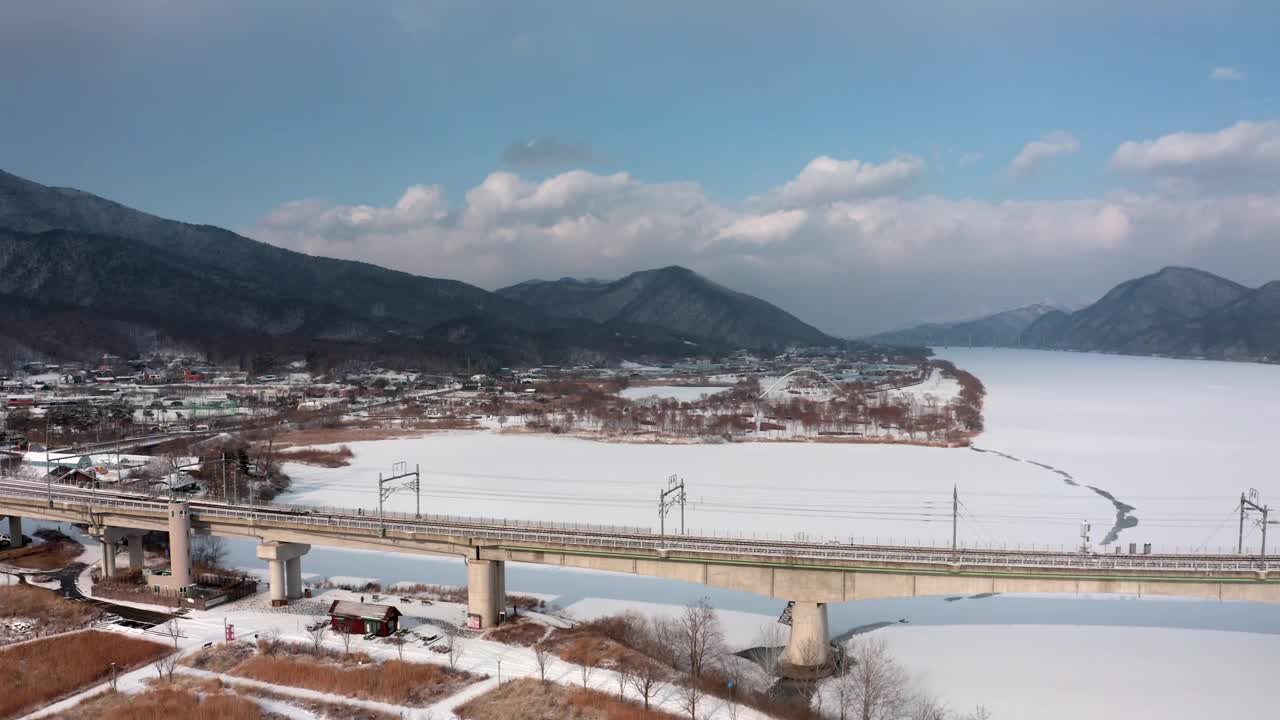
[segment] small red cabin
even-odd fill
[[[398,620],[401,614],[394,606],[336,600],[331,605],[328,612],[331,620],[332,631],[364,635],[372,634],[382,637],[386,637],[394,633],[398,628]]]

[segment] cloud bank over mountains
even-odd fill
[[[926,319],[942,319],[1046,299],[1071,304],[1087,301],[1119,280],[1169,264],[1190,264],[1246,280],[1258,263],[1280,267],[1280,121],[1242,122],[1214,132],[1172,134],[1120,143],[1107,164],[1113,178],[1136,185],[1083,198],[989,200],[924,193],[917,189],[931,169],[924,159],[906,153],[882,159],[814,157],[791,178],[736,203],[714,198],[696,180],[650,182],[624,172],[604,174],[578,169],[536,178],[506,171],[493,172],[454,202],[440,185],[413,185],[388,206],[348,205],[312,199],[283,204],[246,231],[254,237],[306,253],[363,260],[407,271],[496,287],[534,277],[616,276],[647,267],[679,263],[767,296],[830,332],[860,334]],[[1081,143],[1068,132],[1056,132],[1024,146],[1006,171],[1016,177],[1052,170],[1045,162],[1076,151]],[[1228,176],[1229,191],[1207,191],[1205,185]]]

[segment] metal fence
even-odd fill
[[[544,523],[435,515],[419,518],[407,513],[388,514],[381,522],[376,516],[354,514],[348,510],[310,506],[280,506],[246,507],[194,502],[187,505],[195,519],[223,518],[276,526],[315,529],[355,529],[432,537],[464,538],[551,551],[566,545],[616,551],[683,552],[711,555],[767,557],[775,561],[820,564],[826,562],[865,562],[909,565],[1047,569],[1228,572],[1266,570],[1268,558],[1255,556],[1194,554],[1108,555],[1050,551],[960,548],[956,550],[933,548],[855,545],[791,540],[763,540],[751,538],[684,535],[657,536],[648,529],[569,523]],[[68,505],[156,513],[167,518],[167,502],[123,499],[116,497],[91,499],[87,493],[67,490],[45,491],[0,486],[0,496],[47,499]]]

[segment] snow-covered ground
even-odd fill
[[[356,456],[351,467],[330,469],[288,464],[295,486],[282,502],[376,508],[376,478],[398,461],[421,465],[424,475],[423,512],[656,527],[653,495],[672,473],[684,477],[689,488],[688,526],[698,531],[881,542],[946,543],[950,538],[952,486],[961,494],[960,537],[966,545],[1076,546],[1081,521],[1091,521],[1098,542],[1116,522],[1116,506],[1103,492],[1132,507],[1137,526],[1121,530],[1121,542],[1153,543],[1156,550],[1225,549],[1234,544],[1234,512],[1240,491],[1257,487],[1266,497],[1280,495],[1280,445],[1270,439],[1280,405],[1280,366],[1007,350],[945,350],[939,354],[976,373],[987,386],[987,429],[975,445],[996,452],[883,445],[766,443],[684,445],[608,443],[562,437],[463,432],[349,444]],[[911,391],[948,397],[955,383],[935,376]],[[412,512],[415,498],[407,492],[390,497],[388,509]],[[1257,548],[1256,529],[1245,541]]]
[[[944,698],[949,705],[960,710],[984,704],[995,718],[1034,718],[1038,720],[1074,720],[1087,717],[1156,718],[1163,720],[1206,720],[1212,718],[1273,717],[1275,713],[1269,684],[1280,656],[1274,636],[1210,631],[1084,626],[974,626],[926,627],[896,625],[881,631],[892,654],[915,675],[920,685]]]
[[[288,463],[293,486],[279,502],[364,508],[376,511],[378,473],[389,474],[393,462],[420,464],[423,475],[422,512],[427,513],[658,527],[653,497],[673,473],[684,477],[688,485],[687,526],[695,532],[889,542],[945,543],[951,539],[951,491],[954,483],[975,519],[961,518],[961,535],[964,543],[1072,544],[1078,531],[1074,520],[1048,529],[1042,517],[1004,517],[1011,502],[1090,511],[1100,520],[1106,518],[1111,505],[1092,493],[1067,486],[1037,468],[970,450],[881,445],[756,443],[686,445],[620,444],[551,436],[505,435],[486,432],[455,432],[408,439],[348,443],[355,456],[350,467],[327,469]],[[413,513],[415,496],[407,491],[391,496],[386,509]]]
[[[1153,542],[1157,548],[1228,549],[1236,544],[1239,493],[1258,488],[1263,502],[1280,499],[1280,447],[1275,434],[1280,422],[1280,366],[1021,350],[937,349],[939,355],[976,374],[989,389],[985,410],[987,429],[976,445],[1049,465],[1069,473],[1076,482],[1111,492],[1118,500],[1133,506],[1139,525],[1122,533],[1122,542]],[[1107,518],[1071,505],[1053,514],[1094,521],[1095,531]],[[1257,527],[1246,527],[1246,543],[1257,551],[1260,535]],[[1046,470],[1046,480],[1062,483]]]
[[[701,399],[705,396],[716,394],[724,391],[728,388],[721,386],[633,386],[621,390],[618,394],[623,398],[633,400],[656,399],[660,400],[673,399],[682,402],[693,402]]]

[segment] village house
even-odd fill
[[[348,601],[335,600],[331,605],[328,612],[331,622],[332,631],[364,635],[372,634],[381,637],[389,636],[397,631],[401,614],[394,606]]]

